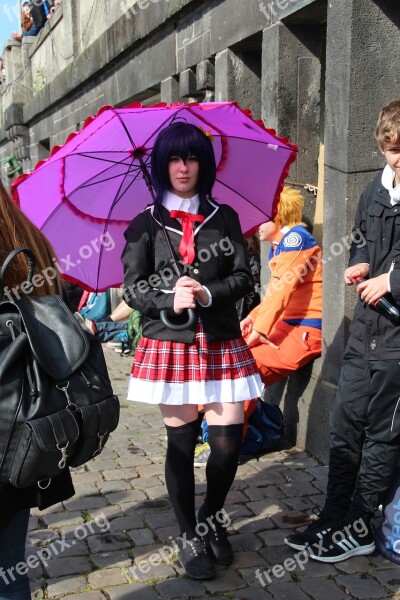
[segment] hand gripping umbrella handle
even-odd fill
[[[188,318],[187,322],[180,324],[176,324],[171,322],[168,318],[166,309],[162,309],[160,313],[160,318],[164,325],[170,329],[176,331],[181,331],[186,329],[190,327],[195,323],[196,319],[196,314],[194,310],[189,308],[187,310]]]

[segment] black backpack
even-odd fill
[[[20,247],[8,256],[0,272],[0,349],[0,483],[8,483],[21,488],[37,483],[42,488],[49,486],[51,478],[59,474],[68,466],[78,467],[100,453],[110,434],[117,427],[119,418],[119,400],[113,393],[100,342],[82,329],[62,299],[55,295],[36,296],[18,293],[4,297],[4,274],[11,260],[21,252],[27,256],[29,265],[28,283],[31,283],[35,270],[35,260],[31,251]],[[23,284],[22,289],[29,289],[29,284]]]

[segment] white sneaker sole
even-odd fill
[[[373,542],[367,546],[352,549],[338,556],[333,557],[319,556],[314,555],[311,553],[309,553],[311,559],[321,562],[330,563],[334,563],[343,561],[354,556],[362,556],[372,554],[375,550],[375,543]]]
[[[305,550],[308,544],[298,544],[290,542],[286,537],[284,540],[284,542],[285,544],[292,548],[296,550]]]

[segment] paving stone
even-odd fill
[[[53,579],[49,579],[47,585],[47,594],[48,598],[54,598],[63,594],[77,592],[81,591],[87,587],[86,579],[82,576],[77,576],[73,577],[62,577]]]
[[[312,467],[307,469],[313,476],[316,479],[320,480],[327,481],[329,468],[327,465],[320,465],[318,466]]]
[[[246,533],[240,534],[231,535],[229,539],[230,542],[234,551],[256,551],[260,549],[263,545],[262,541],[258,538],[256,534]]]
[[[370,569],[369,556],[355,556],[349,560],[343,561],[334,565],[339,572],[343,572],[347,574],[360,573],[367,573]]]
[[[163,562],[156,564],[162,558],[156,553],[148,558],[155,564],[152,564],[148,561],[140,561],[129,569],[129,573],[132,578],[143,583],[147,582],[151,582],[158,579],[164,579],[176,576],[176,572],[173,567]]]
[[[138,465],[136,469],[140,477],[144,476],[145,477],[150,477],[159,476],[164,474],[165,467],[163,463],[161,464],[154,464],[142,466]]]
[[[127,551],[119,551],[117,550],[113,552],[105,552],[95,553],[91,555],[91,560],[97,568],[124,567],[130,567],[132,564],[132,560],[129,556]]]
[[[295,484],[293,483],[279,484],[279,488],[284,492],[287,497],[291,497],[300,495],[305,496],[312,495],[317,493],[319,489],[319,482],[316,480],[315,485],[310,482],[300,482]]]
[[[117,480],[113,481],[100,482],[98,485],[98,490],[103,494],[131,489],[132,489],[130,483],[124,480]]]
[[[95,459],[88,462],[86,466],[87,466],[88,470],[92,472],[101,472],[105,470],[114,469],[118,467],[116,460],[98,458],[100,459]]]
[[[237,573],[230,569],[219,571],[216,579],[203,581],[203,584],[207,591],[213,594],[217,592],[229,592],[246,587],[246,583],[244,581]]]
[[[61,502],[51,506],[45,509],[41,510],[35,507],[31,508],[30,511],[31,516],[35,516],[40,518],[38,519],[43,519],[43,516],[61,512],[65,509],[64,508]]]
[[[333,582],[326,579],[319,579],[317,585],[318,593],[318,597],[322,598],[325,600],[348,600],[348,595],[343,591]],[[316,594],[316,583],[315,578],[305,578],[300,582],[300,587],[303,591],[312,596]]]
[[[31,600],[43,600],[44,598],[44,592],[42,588],[42,583],[35,581],[30,581],[30,586]]]
[[[235,552],[234,557],[233,568],[240,570],[250,567],[259,566],[260,564],[264,564],[264,560],[262,558],[259,553],[250,551],[242,551],[240,552]]]
[[[111,470],[104,470],[102,474],[106,481],[119,480],[126,480],[130,481],[132,479],[139,477],[138,472],[134,468],[130,468],[120,469],[116,468]]]
[[[72,540],[72,544],[70,540],[65,543],[71,544],[69,548],[62,548],[62,557],[84,556],[88,554],[88,548],[85,541],[76,540]],[[57,544],[56,545],[57,548]]]
[[[110,531],[114,532],[125,531],[133,529],[138,529],[143,527],[143,520],[140,514],[131,514],[127,516],[123,516],[113,519],[110,523]]]
[[[134,529],[128,532],[129,537],[130,537],[136,546],[140,546],[147,545],[151,544],[155,542],[155,538],[153,532],[147,528],[141,529]]]
[[[381,572],[377,571],[374,576],[383,587],[392,593],[400,593],[400,565],[392,569],[388,569]]]
[[[64,504],[68,511],[90,511],[92,509],[105,507],[108,503],[104,498],[99,495],[97,496],[93,496],[71,499],[64,503]]]
[[[269,498],[270,499],[275,499],[286,498],[284,492],[278,488],[272,485],[269,485],[264,487],[251,487],[247,488],[244,492],[250,501],[257,501]]]
[[[116,504],[121,504],[127,502],[137,502],[146,499],[146,495],[142,491],[130,489],[125,491],[115,492],[106,494],[106,497],[109,503],[113,505]]]
[[[114,588],[106,588],[106,592],[108,595],[110,600],[128,600],[132,598],[139,600],[160,600],[158,595],[156,591],[151,587],[147,585],[139,583],[132,583],[127,585],[112,587]]]
[[[105,596],[104,595],[101,591],[97,590],[95,591],[85,592],[81,594],[77,594],[65,596],[65,600],[105,600]]]
[[[282,544],[283,545],[269,547],[268,545],[260,549],[258,553],[265,560],[268,565],[275,564],[281,564],[287,559],[292,559],[294,550],[286,545]],[[283,538],[281,542],[283,542]]]
[[[174,578],[158,583],[155,587],[162,597],[167,600],[172,598],[176,598],[180,596],[186,597],[199,596],[203,596],[205,591],[203,586],[198,581],[182,578]]]
[[[269,585],[267,589],[272,595],[275,600],[309,600],[309,596],[308,596],[298,587],[294,583],[288,582],[284,582],[280,583],[273,583]]]
[[[75,487],[75,498],[79,498],[89,496],[96,496],[99,492],[99,490],[95,483],[89,483],[87,484],[79,484],[81,485]],[[63,502],[64,507],[66,507],[67,509],[68,501],[65,502]]]
[[[103,588],[108,586],[119,585],[127,583],[127,579],[124,575],[122,570],[118,568],[109,568],[96,571],[88,575],[88,583],[90,587],[97,588]]]
[[[105,552],[109,551],[118,550],[130,547],[130,542],[121,534],[108,533],[106,534],[90,536],[88,539],[89,550],[93,553],[100,552]]]
[[[253,502],[248,502],[247,506],[254,514],[259,516],[262,515],[270,516],[280,512],[285,509],[281,503],[269,498],[262,499],[264,500]]]
[[[161,513],[145,514],[145,520],[148,526],[153,529],[164,526],[173,525],[176,523],[176,519],[175,515],[171,512],[165,513]]]
[[[225,504],[228,505],[247,502],[248,500],[247,496],[242,492],[244,491],[236,490],[231,490],[228,494],[226,498]]]
[[[165,495],[166,491],[166,490],[165,486],[160,484],[160,485],[152,487],[146,490],[146,492],[147,496],[151,499],[157,499]]]
[[[307,516],[303,513],[296,511],[282,511],[271,515],[271,519],[275,526],[281,529],[293,528],[294,526],[303,524],[309,520]]]
[[[362,576],[353,574],[353,575],[340,576],[336,578],[336,581],[339,586],[343,588],[346,594],[361,600],[366,600],[370,598],[383,598],[385,594],[384,590],[380,584],[370,577],[362,577]]]
[[[88,572],[92,570],[88,559],[84,557],[62,557],[58,558],[52,558],[45,567],[49,577],[54,578],[69,575],[81,574],[84,572]]]
[[[281,502],[288,510],[292,511],[303,512],[308,514],[311,513],[315,505],[315,503],[307,497],[297,496],[289,498],[282,498]]]
[[[134,467],[142,467],[145,465],[146,467],[152,464],[151,460],[147,457],[138,455],[126,455],[118,458],[117,461],[118,465],[123,468]]]
[[[241,576],[248,586],[259,586],[266,587],[272,583],[279,581],[280,582],[291,582],[292,580],[290,573],[281,568],[278,572],[277,566],[273,572],[272,565],[266,565],[260,556],[259,563],[260,564],[245,568],[239,570]],[[276,572],[280,577],[279,578],[275,577],[273,573]]]
[[[161,528],[153,528],[155,534],[158,539],[162,542],[166,542],[176,538],[179,534],[179,528],[177,524],[175,524],[175,525],[167,527]]]
[[[134,484],[135,489],[146,490],[146,491],[153,487],[159,486],[160,484],[160,479],[157,477],[140,477]],[[165,494],[165,489],[164,492]]]
[[[28,531],[35,530],[39,527],[39,521],[38,517],[32,516],[30,516],[29,521],[28,527]]]
[[[269,529],[275,528],[274,523],[265,515],[260,515],[249,518],[241,518],[234,521],[233,525],[235,530],[241,533],[255,533]]]
[[[272,595],[261,587],[247,587],[238,592],[235,593],[233,600],[271,600],[273,599]]]
[[[36,529],[28,532],[27,540],[27,544],[38,547],[43,547],[47,545],[51,542],[59,538],[58,533],[52,530],[48,529]]]
[[[370,555],[368,556],[369,562],[373,567],[374,568],[379,570],[386,569],[393,569],[393,567],[394,563],[388,560],[379,554],[373,554],[375,555]]]
[[[42,519],[48,527],[55,528],[67,527],[71,525],[77,525],[84,524],[84,521],[80,512],[77,511],[71,512],[64,511],[66,512],[44,515]]]

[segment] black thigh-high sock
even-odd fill
[[[238,459],[242,443],[243,423],[238,424],[224,425],[210,425],[208,428],[208,440],[211,452],[206,467],[207,488],[206,505],[206,511],[209,516],[214,515],[223,508],[225,500],[236,474],[238,463]]]
[[[194,464],[194,451],[201,422],[200,418],[194,421],[178,427],[173,427],[166,425],[167,437],[168,442],[166,455],[165,472],[166,484],[170,500],[172,504],[180,529],[181,534],[186,533],[188,539],[192,539],[196,536],[195,529],[196,525],[195,510],[195,501]]]

